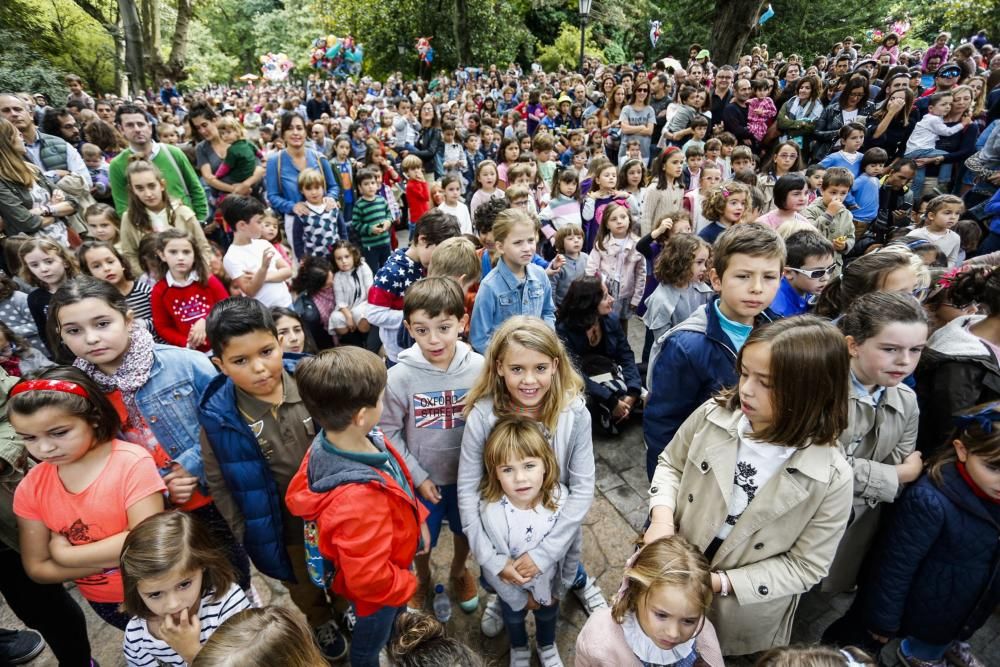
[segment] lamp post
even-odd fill
[[[583,73],[584,61],[585,31],[586,23],[590,13],[591,12],[592,0],[579,0],[580,28],[581,35],[580,46],[579,70],[581,74]]]

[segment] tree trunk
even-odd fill
[[[193,18],[194,8],[193,0],[177,0],[177,16],[171,43],[171,53],[166,66],[167,77],[175,81],[182,80],[187,77],[185,70],[189,28]]]
[[[711,45],[712,61],[721,64],[735,64],[738,60],[746,41],[756,26],[758,18],[764,5],[764,0],[717,0],[715,14],[711,31]]]
[[[472,55],[469,46],[468,13],[468,9],[467,0],[455,0],[453,15],[453,29],[459,66],[471,66],[472,62]]]
[[[134,0],[118,0],[122,20],[125,43],[125,66],[129,79],[129,90],[133,96],[141,94],[145,87],[145,76],[143,50],[143,38],[142,29],[139,19],[138,9]]]

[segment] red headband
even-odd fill
[[[662,152],[663,156],[668,156],[675,152],[679,152],[680,148],[676,146],[672,145],[666,147]]]
[[[24,392],[36,390],[53,391],[77,395],[89,399],[87,391],[80,385],[71,381],[43,379],[33,379],[31,380],[23,381],[14,386],[9,393],[9,397],[13,397]]]

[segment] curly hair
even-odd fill
[[[556,315],[557,321],[573,329],[585,330],[594,324],[598,319],[597,307],[604,298],[603,282],[599,276],[581,276],[572,282],[566,295],[561,302]]]
[[[704,199],[702,203],[702,214],[706,219],[714,221],[720,221],[725,210],[727,200],[733,195],[742,193],[746,196],[748,206],[751,194],[750,189],[747,185],[734,181],[728,181],[719,187],[712,190]]]
[[[663,249],[657,257],[654,267],[654,274],[659,283],[676,287],[683,287],[689,284],[693,277],[693,265],[698,251],[703,248],[711,250],[711,246],[703,239],[693,234],[678,234],[670,237]]]
[[[325,286],[329,275],[333,270],[331,263],[326,259],[320,256],[311,255],[304,258],[300,265],[299,270],[292,282],[292,290],[297,293],[303,293],[310,296],[322,290]]]

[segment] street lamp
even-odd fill
[[[580,46],[579,70],[581,74],[583,73],[584,61],[585,31],[586,22],[591,11],[592,0],[579,0],[580,28],[581,35]]]

